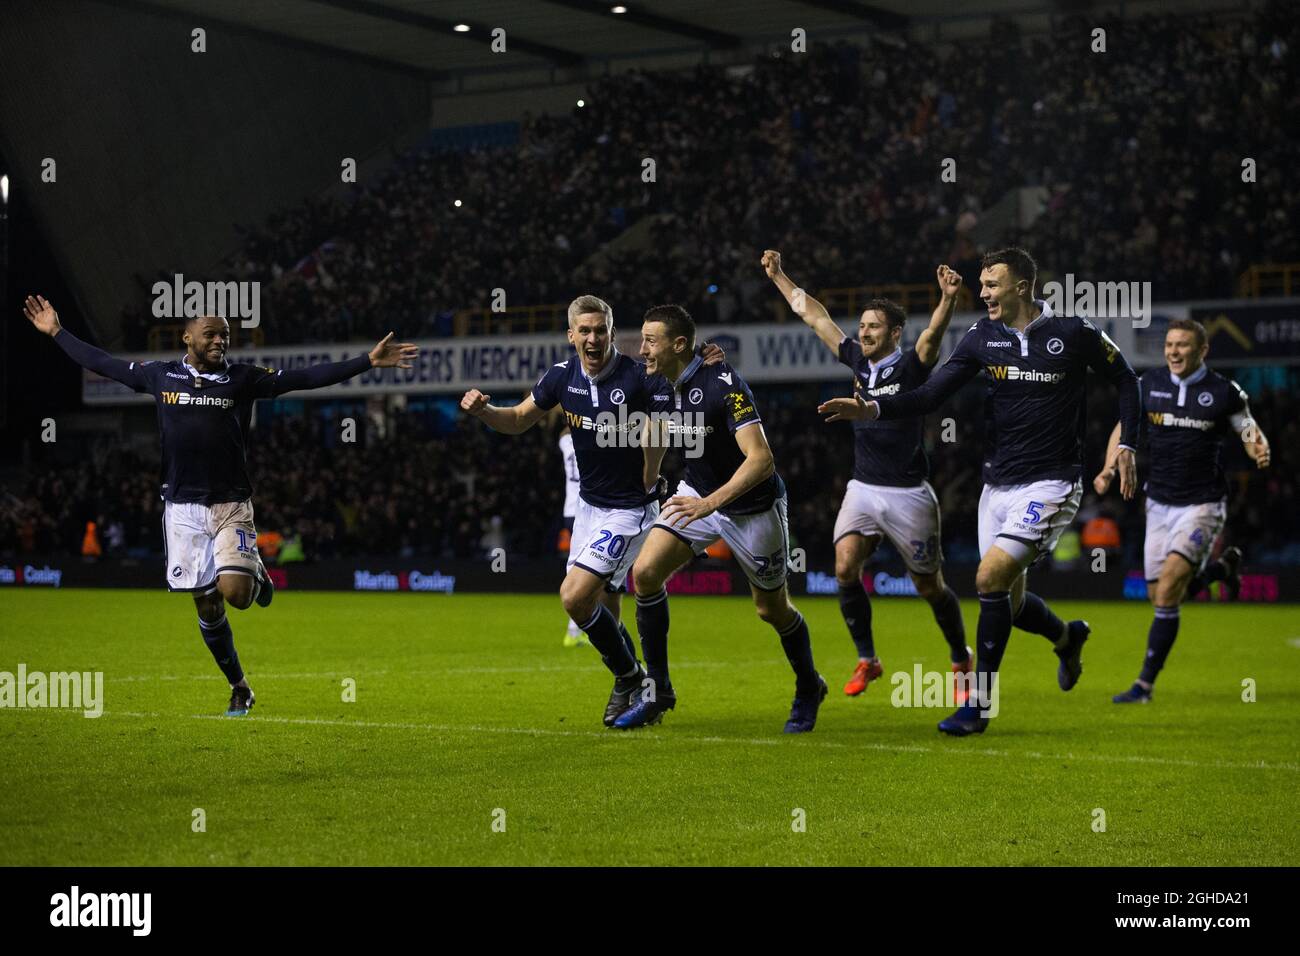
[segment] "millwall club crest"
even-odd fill
[[[699,388],[695,388],[690,391],[688,398],[689,402],[694,405],[698,405],[702,402],[703,394],[702,390]]]
[[[619,388],[615,388],[610,394],[611,401],[616,405],[621,405],[625,403],[625,394],[623,390]]]
[[[894,366],[889,366],[882,371],[881,378],[882,381],[888,379],[894,370]]]
[[[1054,337],[1047,342],[1046,347],[1047,351],[1052,355],[1060,355],[1064,349],[1064,343],[1060,338]]]
[[[1208,391],[1203,391],[1199,393],[1197,400],[1199,405],[1203,407],[1209,407],[1214,401],[1212,393]]]

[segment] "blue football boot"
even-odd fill
[[[1144,688],[1141,684],[1135,682],[1130,689],[1120,694],[1113,696],[1112,701],[1117,704],[1134,703],[1149,703],[1152,699],[1153,693],[1151,689]]]
[[[615,729],[624,730],[634,729],[661,723],[664,713],[675,708],[676,696],[670,691],[659,691],[653,699],[636,698],[630,707],[619,715],[612,725]]]
[[[990,719],[980,716],[981,707],[968,704],[959,708],[951,715],[938,724],[938,730],[950,735],[961,737],[973,734],[982,734],[986,729]]]
[[[818,687],[812,696],[796,696],[793,701],[790,715],[784,727],[784,733],[790,734],[811,732],[815,726],[819,709],[828,693],[828,687],[824,679],[818,674]]]
[[[1058,684],[1063,691],[1069,691],[1077,684],[1082,672],[1081,653],[1082,647],[1090,635],[1090,626],[1085,620],[1075,620],[1068,623],[1068,637],[1065,647],[1053,650],[1061,660],[1058,669]]]

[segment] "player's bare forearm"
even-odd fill
[[[1261,429],[1253,422],[1242,432],[1243,446],[1247,454],[1260,470],[1267,467],[1271,464],[1271,446]]]
[[[774,459],[769,449],[766,453],[760,451],[748,455],[729,481],[725,483],[704,499],[714,511],[724,507],[747,492],[772,475],[775,471]]]
[[[1108,440],[1104,461],[1105,467],[1113,470],[1119,448],[1121,430],[1121,425],[1117,422],[1112,431]]]
[[[516,435],[521,434],[531,426],[532,422],[525,422],[517,412],[518,406],[508,407],[501,407],[486,405],[478,412],[477,417],[495,431],[510,435]]]
[[[824,305],[801,289],[781,269],[779,253],[769,250],[763,256],[763,264],[770,278],[795,312],[818,336],[825,345],[838,355],[839,345],[845,334],[834,322]]]
[[[931,366],[938,360],[943,340],[955,311],[957,296],[955,292],[949,293],[945,292],[941,295],[941,299],[934,311],[928,326],[919,336],[915,347],[919,359],[926,365]]]
[[[1093,480],[1094,490],[1099,494],[1105,494],[1109,488],[1118,471],[1117,462],[1121,426],[1117,422],[1109,437],[1103,461],[1103,468]]]
[[[643,486],[648,490],[657,484],[661,469],[662,461],[666,453],[666,446],[649,444],[643,444]]]
[[[488,404],[491,396],[476,389],[471,389],[462,396],[460,407],[462,411],[482,421],[489,427],[503,434],[514,435],[520,434],[530,428],[545,415],[547,410],[540,407],[531,394],[526,395],[516,406],[500,407]]]

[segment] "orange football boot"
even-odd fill
[[[844,693],[849,696],[857,696],[863,693],[872,681],[881,676],[883,672],[882,667],[878,659],[874,659],[870,661],[859,661],[851,678],[844,687]]]

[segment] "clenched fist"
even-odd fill
[[[773,280],[782,273],[781,258],[779,251],[773,250],[765,250],[761,259],[761,263],[768,278]]]
[[[483,410],[487,406],[491,396],[476,389],[471,389],[465,393],[460,402],[460,408],[466,413],[476,417],[480,416]]]

